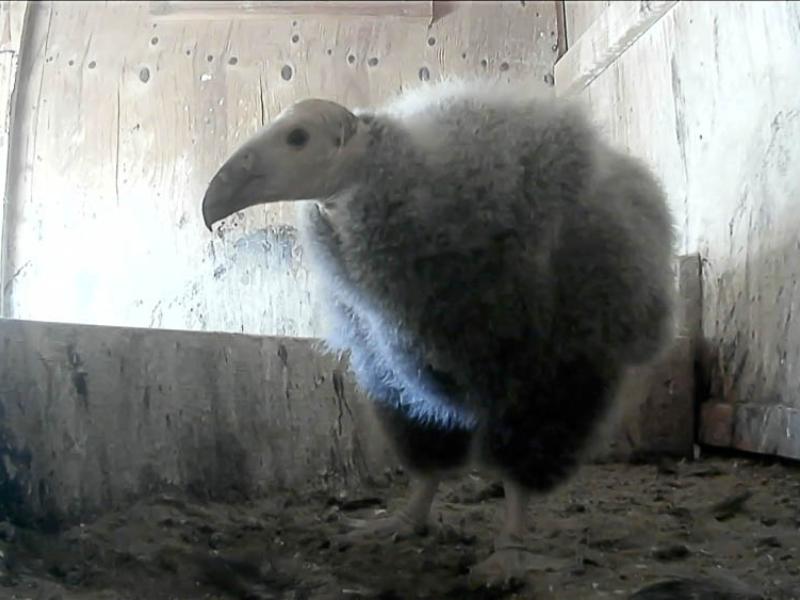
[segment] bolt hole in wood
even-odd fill
[[[429,81],[430,77],[430,73],[428,68],[424,66],[419,69],[418,77],[419,76],[420,81]]]
[[[96,66],[96,61],[90,61],[88,65],[89,70],[90,69],[94,69]]]
[[[150,77],[150,71],[148,67],[142,67],[139,72],[139,78],[142,83],[146,83],[149,81]]]
[[[238,58],[235,56],[233,56],[229,58],[228,63],[229,65],[234,66],[238,64]]]
[[[284,65],[281,69],[281,75],[282,79],[286,81],[290,81],[292,79],[293,75],[293,70],[291,66],[289,65]]]
[[[150,41],[151,45],[155,46],[156,45],[158,44],[159,40],[160,39],[156,36],[154,36]]]
[[[354,64],[356,59],[354,55],[350,54],[347,58],[347,62],[350,64]]]
[[[370,67],[374,67],[378,65],[379,63],[379,59],[375,57],[373,57],[368,60],[368,64]]]
[[[291,38],[292,43],[298,43],[300,39],[300,37],[298,34],[294,34]]]

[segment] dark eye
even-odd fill
[[[299,148],[303,146],[308,142],[309,136],[308,132],[301,128],[297,128],[290,131],[287,137],[287,144],[293,147]]]

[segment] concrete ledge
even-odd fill
[[[392,459],[366,402],[358,397],[342,363],[314,351],[312,340],[0,320],[0,511],[19,521],[69,521],[127,503],[140,495],[175,486],[205,497],[247,496],[287,487],[302,489],[348,485],[381,472]]]

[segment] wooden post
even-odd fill
[[[2,107],[3,123],[0,133],[0,188],[3,192],[3,198],[0,204],[0,318],[6,315],[5,299],[7,250],[9,239],[8,206],[12,200],[8,195],[9,181],[13,175],[9,171],[10,149],[16,109],[18,74],[22,43],[25,38],[30,14],[28,1],[15,1],[3,0],[0,4],[0,65],[0,107]]]
[[[201,20],[217,20],[266,18],[286,16],[312,15],[353,16],[365,17],[420,18],[430,20],[433,16],[433,2],[422,0],[388,2],[363,0],[329,2],[280,0],[275,1],[240,2],[204,0],[199,1],[189,0],[158,0],[150,2],[150,13],[154,19],[168,21]]]
[[[642,35],[676,4],[678,0],[656,0],[646,1],[641,0],[634,2],[615,2],[609,5],[577,40],[568,40],[569,50],[558,61],[555,66],[555,80],[557,95],[562,96],[573,95],[578,93],[587,86],[618,58]]]

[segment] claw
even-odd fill
[[[342,524],[349,530],[337,536],[340,542],[350,543],[364,541],[386,542],[424,536],[428,533],[427,525],[420,524],[410,518],[401,511],[391,516],[369,520],[348,518],[343,519]]]
[[[530,573],[554,571],[568,568],[570,561],[563,559],[551,558],[533,553],[520,546],[500,546],[485,560],[473,566],[470,570],[468,578],[469,584],[473,589],[482,588],[517,589],[524,584]]]

